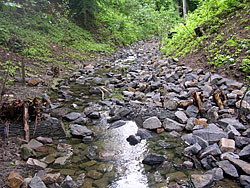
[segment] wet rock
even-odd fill
[[[27,162],[28,166],[29,165],[40,167],[44,169],[47,167],[47,164],[39,161],[39,160],[31,158],[29,158]]]
[[[212,184],[213,180],[213,175],[209,174],[199,175],[193,174],[195,175],[191,175],[191,180],[195,187],[196,188],[203,188]]]
[[[178,172],[170,173],[166,174],[166,176],[170,181],[174,181],[180,184],[185,181],[186,181],[187,177],[186,174],[180,171]]]
[[[99,159],[102,160],[107,161],[116,159],[115,158],[117,153],[114,151],[103,151],[99,153]]]
[[[146,129],[139,128],[136,134],[136,136],[138,136],[142,139],[149,139],[154,137],[152,136],[150,131]]]
[[[221,153],[221,152],[217,144],[218,143],[214,143],[214,144],[209,146],[202,151],[200,155],[200,158],[203,158],[209,155],[216,156],[216,155],[220,155]]]
[[[199,112],[199,111],[198,107],[194,106],[195,105],[191,105],[187,107],[189,108],[186,109],[186,113],[188,117],[197,117],[197,116]]]
[[[92,112],[86,116],[89,118],[92,119],[99,119],[100,117],[100,113],[98,112]]]
[[[95,87],[91,87],[89,90],[89,93],[90,95],[97,94],[95,95],[102,94],[100,89]]]
[[[81,113],[73,112],[72,112],[62,117],[68,121],[73,121],[79,118],[80,116],[81,118]]]
[[[118,128],[126,124],[126,121],[120,120],[121,121],[117,121],[111,124],[108,128],[109,129],[113,129]]]
[[[179,123],[183,123],[183,124],[187,122],[188,119],[186,115],[183,111],[177,111],[176,113],[175,111],[175,116],[177,120]]]
[[[29,184],[29,188],[46,188],[46,186],[43,181],[42,181],[40,177],[36,176],[34,176],[30,182]]]
[[[49,138],[40,136],[35,139],[45,144],[49,143],[47,144],[49,144],[53,142],[52,138]]]
[[[163,163],[166,159],[165,157],[157,155],[158,154],[150,154],[146,156],[142,162],[144,164],[150,165],[150,166],[154,165],[158,165]]]
[[[100,164],[97,168],[97,170],[101,172],[102,173],[111,172],[113,169],[113,164],[105,163]]]
[[[141,137],[140,136],[130,135],[126,140],[128,141],[130,145],[135,145],[139,143],[140,143],[141,139]]]
[[[71,134],[74,136],[79,136],[83,137],[88,136],[93,134],[94,133],[85,126],[83,126],[76,124],[70,124],[69,126],[71,130]]]
[[[20,149],[21,149],[21,150],[20,154],[22,159],[26,160],[31,157],[35,156],[35,154],[36,154],[34,150],[30,148],[31,147],[27,144],[23,144],[25,145],[22,145]]]
[[[213,175],[213,180],[216,181],[220,181],[224,179],[223,172],[224,171],[220,168],[213,168],[213,169],[206,172],[206,174],[210,174]]]
[[[76,172],[76,170],[72,169],[61,169],[60,172],[62,175],[67,175],[74,176]]]
[[[221,161],[216,163],[218,166],[218,167],[222,168],[224,172],[228,175],[232,177],[236,177],[235,178],[239,177],[238,173],[236,169],[228,160],[223,160],[225,161]]]
[[[240,151],[239,156],[241,159],[249,159],[250,157],[250,144],[246,146]]]
[[[153,117],[151,117],[147,119],[143,122],[143,128],[148,129],[156,129],[161,127],[162,125],[162,124],[159,119],[155,116]]]
[[[235,149],[235,141],[231,139],[223,138],[222,138],[219,143],[220,149],[223,153],[226,152],[233,152]]]
[[[250,184],[250,176],[242,175],[240,177],[240,184],[243,186],[249,186]]]
[[[181,124],[171,119],[167,118],[166,118],[163,123],[163,126],[165,130],[170,131],[175,131],[179,132],[177,131],[182,131],[184,129],[185,125],[183,124]]]
[[[38,140],[33,139],[29,141],[31,142],[28,143],[28,145],[31,149],[35,149],[40,147],[44,145],[42,143],[37,141]]]
[[[233,126],[234,127],[238,130],[245,130],[246,128],[244,125],[234,118],[226,118],[218,120],[218,124],[224,128],[225,128],[229,125]]]
[[[62,182],[60,186],[62,187],[60,188],[73,188],[77,187],[77,185],[69,175],[67,175],[63,182]]]
[[[9,175],[6,183],[10,188],[18,188],[23,184],[24,180],[22,176],[18,173],[16,171],[12,171]]]
[[[95,170],[90,170],[87,174],[87,176],[95,180],[100,179],[102,177],[102,173],[99,172]]]

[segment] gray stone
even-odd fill
[[[245,130],[246,128],[245,126],[236,119],[234,118],[226,118],[218,120],[218,124],[224,128],[225,128],[229,125],[233,126],[234,127],[236,128],[234,129],[241,130]]]
[[[146,129],[139,128],[136,134],[136,136],[142,137],[140,138],[143,139],[149,139],[154,137],[152,136],[150,131]]]
[[[87,115],[87,117],[91,119],[99,119],[100,117],[100,113],[98,112],[92,112]]]
[[[147,119],[143,122],[143,128],[148,129],[154,129],[161,128],[162,124],[159,119],[155,116],[153,117],[151,117]]]
[[[66,164],[68,157],[66,156],[62,157],[60,157],[55,160],[54,164],[56,165],[60,165],[64,166]]]
[[[169,134],[171,137],[178,138],[180,137],[180,134],[179,133],[175,131],[171,131]]]
[[[63,182],[62,182],[60,186],[62,187],[60,188],[73,188],[77,187],[77,185],[69,175],[67,175]]]
[[[120,120],[118,121],[117,121],[111,124],[108,129],[113,129],[118,128],[126,124],[126,121]]]
[[[35,156],[35,153],[33,149],[32,150],[28,144],[25,144],[21,146],[21,150],[20,155],[22,159],[26,160],[31,157]]]
[[[90,130],[85,126],[80,125],[76,124],[70,124],[69,126],[71,130],[71,134],[74,136],[79,136],[83,137],[87,136],[92,135],[93,132]]]
[[[188,119],[186,124],[185,129],[188,131],[192,131],[194,126],[194,122],[195,118],[193,117],[192,117]]]
[[[241,134],[236,130],[234,126],[230,125],[229,124],[225,130],[228,134],[229,138],[234,139],[238,136],[241,136]]]
[[[214,144],[209,146],[203,150],[202,151],[200,157],[201,158],[203,158],[209,155],[216,156],[216,155],[220,155],[221,153],[221,152],[217,144],[218,143],[214,143]]]
[[[179,123],[183,123],[183,124],[187,122],[188,119],[186,115],[183,111],[177,111],[176,113],[175,111],[175,116],[177,120]]]
[[[163,123],[163,126],[165,130],[170,131],[182,131],[184,129],[185,125],[183,124],[181,124],[171,119],[167,118],[166,118]]]
[[[81,114],[76,112],[72,112],[68,114],[67,113],[64,117],[63,115],[63,118],[69,121],[73,121],[79,118],[80,116],[81,118]]]
[[[128,91],[123,91],[123,95],[129,97],[135,96],[133,95],[136,93]]]
[[[194,185],[195,188],[203,188],[212,184],[213,180],[213,175],[209,174],[199,175],[193,174],[195,175],[191,175],[191,180]]]
[[[250,175],[250,164],[242,160],[231,157],[226,157],[227,161],[228,160],[236,166],[242,169],[246,174]]]
[[[164,102],[164,107],[169,110],[176,110],[178,107],[178,105],[176,101],[168,99],[167,98]]]
[[[143,164],[152,165],[157,165],[162,164],[165,160],[166,162],[166,158],[163,156],[162,156],[155,154],[150,154],[146,156],[142,162]]]
[[[250,176],[245,175],[241,175],[240,178],[240,184],[243,186],[249,186],[250,184]]]
[[[187,107],[186,112],[187,116],[190,117],[197,117],[197,116],[199,112],[199,111],[198,107],[194,106],[195,105],[191,105]]]
[[[213,180],[216,181],[220,181],[224,179],[223,172],[224,171],[220,168],[214,168],[206,172],[206,174],[210,174],[213,175]]]
[[[236,178],[239,177],[238,173],[236,169],[228,160],[223,160],[225,161],[221,161],[216,163],[218,166],[219,167],[223,169],[223,170],[226,174]]]
[[[201,160],[201,163],[203,167],[207,170],[209,170],[216,166],[216,163],[214,162],[218,161],[211,155],[210,155],[206,157]]]
[[[47,167],[47,164],[39,161],[39,160],[31,158],[29,158],[27,162],[28,165],[36,166],[44,169]]]
[[[29,184],[29,188],[46,188],[46,186],[43,182],[40,177],[36,176],[34,176],[30,182]]]
[[[241,159],[249,159],[250,155],[250,144],[246,146],[240,151],[239,156]]]
[[[239,136],[235,138],[235,142],[237,147],[240,148],[241,148],[249,144],[250,144],[250,138]]]
[[[182,166],[186,169],[192,169],[194,164],[192,163],[194,162],[188,161],[184,161]]]
[[[184,141],[188,144],[191,145],[197,143],[203,148],[201,149],[203,149],[209,146],[208,142],[200,137],[192,134],[191,132],[190,134],[186,134],[181,137],[183,141]]]
[[[214,84],[217,85],[218,81],[219,81],[224,77],[219,76],[221,75],[216,74],[212,74],[210,79],[212,80],[209,80],[212,85]]]
[[[201,146],[197,143],[194,144],[184,149],[185,154],[186,152],[191,154],[195,154],[200,153],[198,152],[202,149]]]
[[[239,159],[239,156],[231,152],[228,152],[221,154],[220,158],[222,159],[220,160],[225,160],[229,158],[230,157],[234,158]]]
[[[209,123],[215,123],[217,120],[219,116],[218,113],[219,108],[214,106],[208,110],[207,114],[207,118]]]
[[[35,139],[41,142],[46,144],[49,143],[49,144],[53,142],[52,138],[42,137],[40,136]]]
[[[28,143],[28,146],[32,149],[36,149],[44,145],[42,143],[37,141],[38,140],[33,139],[29,141],[31,142]]]

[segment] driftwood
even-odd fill
[[[224,106],[222,100],[224,99],[225,101],[225,96],[224,92],[221,91],[223,90],[220,90],[216,92],[216,94],[215,92],[213,96],[216,103],[220,110],[223,110],[224,108]]]
[[[197,105],[199,109],[199,110],[202,114],[204,111],[204,109],[202,101],[203,97],[202,94],[197,93],[199,92],[194,92],[193,96],[194,100],[194,101]]]

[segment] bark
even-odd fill
[[[224,108],[224,106],[220,96],[221,96],[221,91],[219,91],[214,94],[214,99],[220,110],[223,110]]]
[[[183,17],[186,18],[187,10],[187,4],[186,0],[183,0]]]
[[[180,2],[181,1],[177,0],[177,10],[179,17],[181,13],[180,12]]]
[[[198,106],[200,112],[203,113],[204,111],[204,109],[202,101],[200,96],[198,92],[195,92],[194,95],[194,99]]]

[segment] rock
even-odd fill
[[[21,148],[20,155],[22,159],[26,160],[31,157],[35,156],[35,151],[33,149],[32,150],[28,144],[25,144],[21,146]]]
[[[238,130],[245,130],[246,128],[245,126],[236,119],[234,118],[226,118],[218,120],[218,124],[224,128],[225,128],[229,125],[230,125],[234,127]]]
[[[239,156],[231,152],[227,152],[222,154],[221,155],[220,157],[222,161],[223,160],[229,159],[227,158],[230,157],[234,158],[239,159]]]
[[[211,183],[212,185],[213,179],[213,175],[209,174],[199,175],[193,174],[195,175],[191,175],[191,180],[194,185],[195,188],[203,188],[210,185]]]
[[[29,188],[46,188],[46,186],[43,181],[42,181],[40,177],[36,176],[34,176],[30,182],[29,184]]]
[[[76,180],[76,182],[78,186],[79,187],[83,186],[84,182],[86,176],[85,173],[81,173],[80,176],[79,174]]]
[[[240,148],[241,148],[249,144],[250,144],[250,138],[239,136],[235,138],[235,142],[237,147]]]
[[[36,166],[40,167],[44,169],[47,167],[47,164],[39,161],[39,160],[31,158],[29,158],[27,162],[28,165]]]
[[[72,179],[69,175],[67,175],[63,182],[62,182],[60,186],[62,187],[60,188],[76,188],[77,186],[77,185]]]
[[[207,119],[203,118],[204,119],[197,119],[195,118],[193,123],[195,124],[193,125],[203,125],[201,126],[205,127],[209,124],[207,124]]]
[[[100,117],[100,113],[98,112],[92,112],[86,116],[88,116],[88,118],[93,119],[99,119]]]
[[[120,120],[118,121],[117,121],[111,124],[108,129],[111,129],[118,128],[126,124],[126,121]]]
[[[88,144],[92,142],[93,142],[94,138],[91,136],[85,136],[84,138],[83,136],[82,142],[86,144]]]
[[[158,165],[163,163],[166,159],[165,157],[157,155],[158,154],[150,154],[146,156],[142,162],[144,164],[150,165],[150,166],[154,165]]]
[[[246,146],[240,151],[239,156],[241,159],[249,159],[250,157],[250,144]]]
[[[29,183],[31,182],[32,178],[25,178],[23,184],[22,183],[22,188],[29,188]]]
[[[149,139],[154,137],[152,136],[150,131],[146,129],[139,128],[136,134],[136,136],[142,137],[140,138],[143,139]]]
[[[200,158],[203,158],[209,155],[216,156],[216,155],[220,155],[221,153],[221,152],[217,144],[218,143],[214,143],[214,144],[209,146],[203,150],[202,151],[200,155]]]
[[[56,183],[61,174],[59,173],[55,173],[57,174],[47,174],[44,178],[43,176],[42,181],[46,184],[51,184]]]
[[[201,163],[203,167],[207,170],[209,170],[213,168],[214,167],[216,167],[216,163],[214,162],[218,161],[211,155],[210,155],[206,157],[201,160]]]
[[[56,159],[54,163],[55,165],[59,165],[64,166],[66,164],[68,157],[66,156],[62,157],[60,157]]]
[[[184,161],[184,162],[182,166],[186,169],[192,169],[194,164],[190,161]]]
[[[53,142],[52,138],[48,138],[40,136],[35,139],[45,144],[49,143],[49,144]]]
[[[250,184],[250,176],[242,175],[240,177],[240,184],[243,186],[249,186]]]
[[[226,130],[230,139],[234,139],[238,136],[241,136],[241,134],[236,130],[234,126],[230,125],[229,124],[225,130],[225,132]]]
[[[15,171],[12,171],[9,175],[7,181],[6,185],[7,184],[10,188],[18,188],[23,184],[24,180],[22,176]]]
[[[250,175],[250,164],[242,160],[233,158],[234,157],[226,157],[227,161],[228,160],[236,166],[242,169],[246,174]]]
[[[153,117],[151,117],[147,119],[143,122],[143,128],[148,129],[156,129],[161,127],[162,125],[162,124],[159,119],[155,116]]]
[[[225,152],[233,152],[235,149],[235,141],[231,139],[223,138],[222,138],[219,143],[220,150],[224,153]]]
[[[192,131],[194,126],[194,122],[195,118],[193,117],[192,117],[188,119],[186,124],[185,129],[188,131]]]
[[[183,111],[177,111],[176,113],[175,111],[175,116],[177,120],[179,123],[183,123],[183,124],[187,122],[188,119],[186,115]]]
[[[214,106],[208,110],[207,114],[207,118],[209,123],[215,123],[219,117],[218,112],[219,108]]]
[[[176,110],[178,106],[178,103],[177,102],[173,100],[168,99],[164,101],[164,107],[169,110]]]
[[[40,147],[44,145],[43,144],[34,139],[33,139],[29,141],[28,145],[31,149],[35,149]]]
[[[218,81],[219,81],[224,78],[217,74],[212,74],[210,78],[210,80],[209,80],[212,85],[214,84],[217,85]]]
[[[135,145],[139,143],[140,143],[141,139],[141,137],[139,136],[130,135],[126,140],[128,141],[130,145]]]
[[[189,153],[194,154],[194,155],[198,153],[200,153],[198,152],[202,149],[201,146],[197,143],[195,143],[195,144],[188,147],[184,149],[185,154],[186,152]]]
[[[206,128],[198,130],[194,130],[193,133],[195,135],[200,137],[209,142],[209,144],[212,144],[217,142],[222,138],[228,138],[228,134],[223,131],[223,130],[219,128],[214,124],[209,124]]]
[[[165,130],[170,131],[182,131],[184,129],[185,125],[183,124],[181,124],[171,119],[167,118],[166,118],[163,123],[163,126]]]
[[[65,175],[74,176],[76,172],[76,170],[72,169],[67,169],[69,168],[65,169],[61,169],[60,171],[61,175]]]
[[[87,176],[95,180],[100,179],[102,177],[102,173],[99,172],[95,170],[90,170],[87,174]]]
[[[213,168],[213,169],[206,172],[206,174],[210,174],[213,175],[213,180],[216,181],[220,181],[224,179],[223,172],[224,171],[220,168]]]
[[[171,137],[178,138],[180,137],[180,134],[179,133],[175,131],[171,131],[169,134]]]
[[[208,142],[202,138],[198,136],[194,135],[191,133],[192,134],[188,134],[184,135],[181,137],[183,141],[188,142],[186,143],[190,145],[193,144],[198,143],[202,148],[203,149],[209,146]]]
[[[235,178],[239,177],[238,173],[236,169],[228,160],[223,160],[225,161],[221,161],[216,163],[218,166],[219,167],[223,169],[223,170],[226,174],[232,176],[230,177],[235,177]]]
[[[68,121],[73,121],[81,117],[82,115],[79,113],[75,112],[71,112],[71,113],[65,115],[62,117]]]
[[[198,107],[194,106],[195,105],[191,105],[187,107],[186,112],[187,116],[190,117],[197,117],[197,116],[199,112],[199,111]]]
[[[127,91],[123,91],[123,95],[129,97],[130,97],[134,96],[134,92]]]
[[[85,126],[83,126],[76,124],[70,124],[69,126],[71,130],[71,134],[74,136],[79,136],[83,137],[88,136],[93,134],[94,133]]]

